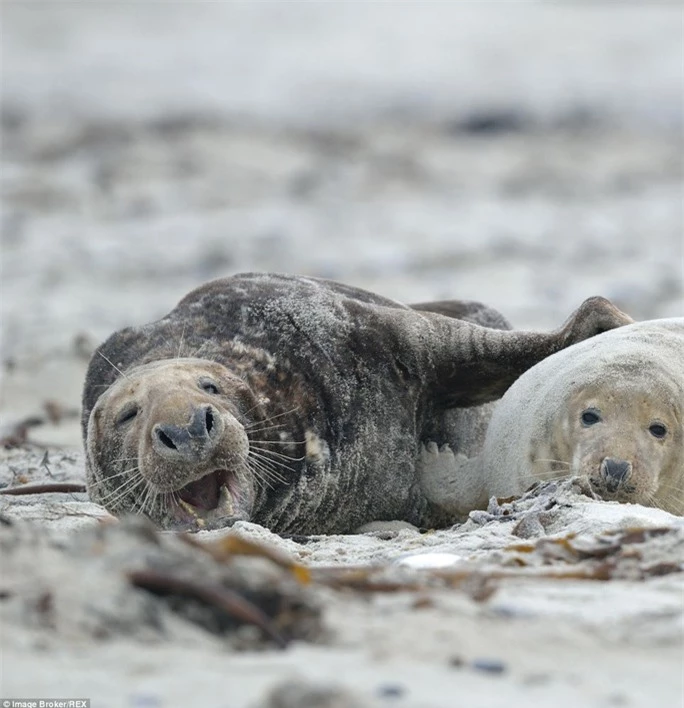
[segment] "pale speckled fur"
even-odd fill
[[[674,513],[684,514],[684,317],[641,322],[607,332],[552,355],[525,372],[510,388],[498,404],[491,419],[481,455],[471,459],[431,443],[422,453],[421,481],[429,499],[461,515],[474,508],[483,508],[491,496],[504,497],[521,494],[536,481],[574,475],[596,477],[602,459],[606,457],[627,460],[632,464],[632,492],[605,496],[605,490],[596,490],[605,497],[655,506]],[[602,411],[601,423],[585,428],[580,423],[580,414],[589,407]],[[655,422],[667,425],[667,435],[661,440],[650,435],[648,427]]]

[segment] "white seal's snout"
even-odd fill
[[[616,492],[618,488],[627,482],[632,472],[632,463],[626,460],[606,457],[602,461],[600,467],[600,476],[606,487],[609,492]]]

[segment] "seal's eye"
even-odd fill
[[[657,423],[653,423],[649,428],[649,432],[656,438],[661,439],[665,437],[667,433],[667,428],[663,424]]]
[[[219,390],[217,386],[213,382],[205,380],[206,381],[200,381],[200,388],[207,393],[214,395],[219,394]]]
[[[122,425],[134,419],[137,416],[139,408],[135,405],[131,405],[123,409],[119,414],[116,420],[116,426]]]
[[[597,410],[589,409],[584,411],[581,415],[581,422],[584,427],[589,427],[601,421],[601,417]]]

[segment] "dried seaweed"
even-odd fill
[[[132,585],[161,596],[178,595],[195,599],[241,622],[253,624],[259,628],[279,646],[284,649],[289,643],[276,629],[266,614],[258,607],[235,592],[219,586],[201,582],[188,580],[170,574],[147,570],[131,571],[127,575]]]
[[[0,489],[0,495],[11,495],[15,496],[24,495],[52,493],[86,493],[86,486],[81,483],[57,482],[49,482],[47,483],[42,483],[19,485],[2,489]]]

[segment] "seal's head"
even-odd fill
[[[534,456],[541,460],[558,461],[561,465],[559,472],[587,478],[595,492],[604,499],[654,506],[676,513],[684,513],[684,492],[682,488],[684,431],[682,425],[680,388],[674,381],[670,386],[665,372],[649,372],[637,367],[623,366],[610,371],[607,366],[602,373],[611,380],[602,379],[574,388],[566,402],[562,421],[555,420],[547,429],[550,447]],[[549,477],[548,463],[545,472],[538,471],[537,478]]]
[[[145,514],[162,527],[195,529],[224,526],[236,519],[249,517],[255,493],[249,458],[248,415],[254,415],[260,404],[246,383],[218,362],[198,359],[179,358],[152,362],[128,370],[100,396],[89,417],[86,440],[88,490],[91,498],[115,514],[134,510]]]

